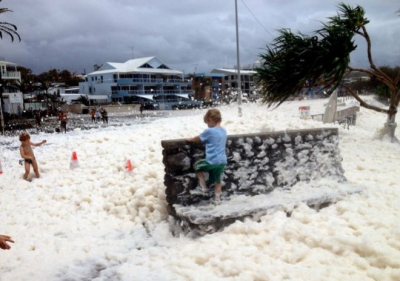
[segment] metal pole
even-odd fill
[[[4,119],[2,107],[2,97],[0,100],[0,121],[2,122],[0,122],[2,130],[2,134],[4,135]]]
[[[237,78],[238,84],[238,116],[241,117],[242,115],[242,102],[241,83],[240,66],[239,47],[239,41],[238,22],[238,15],[237,4],[237,0],[235,0],[235,4],[236,20],[236,39],[237,59],[237,68],[238,80]]]
[[[4,123],[3,106],[3,84],[2,75],[2,71],[0,71],[0,125],[2,129],[2,134],[4,135]]]

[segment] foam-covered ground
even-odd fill
[[[182,116],[173,116],[156,120],[151,123],[83,131],[78,128],[67,134],[41,134],[32,136],[32,141],[38,142],[46,138],[47,144],[34,149],[42,177],[29,182],[22,180],[23,168],[17,163],[20,158],[18,137],[1,138],[0,156],[3,172],[0,176],[0,233],[11,235],[15,241],[10,251],[1,251],[0,280],[241,280],[400,280],[400,230],[399,217],[400,195],[399,182],[400,150],[398,144],[373,139],[374,132],[385,123],[386,115],[362,108],[355,126],[349,130],[337,125],[324,125],[317,121],[299,119],[298,106],[311,106],[311,114],[321,113],[327,100],[288,102],[274,110],[255,104],[243,104],[243,117],[238,117],[237,106],[220,107],[223,117],[223,125],[229,134],[252,133],[279,130],[338,126],[340,130],[340,147],[345,175],[350,183],[364,186],[365,192],[351,196],[318,212],[303,205],[295,208],[289,218],[284,212],[276,211],[262,217],[260,222],[251,221],[237,222],[220,232],[195,239],[187,237],[173,237],[169,228],[163,182],[164,170],[160,140],[183,138],[200,134],[207,126],[202,122],[203,110],[191,111]],[[69,170],[72,151],[77,151],[80,168]],[[132,174],[127,174],[124,167],[127,159],[131,160],[135,168]]]

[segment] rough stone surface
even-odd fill
[[[298,182],[314,182],[326,177],[337,182],[346,182],[341,164],[341,160],[338,144],[338,128],[325,128],[290,131],[283,131],[259,134],[232,135],[228,137],[226,150],[228,161],[223,177],[223,196],[227,201],[221,204],[231,204],[234,200],[229,199],[244,196],[255,196],[269,194],[277,188],[283,188],[288,189]],[[213,213],[212,218],[200,219],[193,217],[193,208],[220,209],[209,204],[209,199],[195,191],[199,184],[193,169],[193,163],[205,157],[204,144],[200,143],[190,143],[183,139],[162,141],[163,153],[163,161],[165,168],[164,183],[166,187],[166,198],[170,215],[188,224],[190,228],[207,228],[214,223],[214,230],[224,226],[231,222],[259,211],[269,204],[262,205],[244,214],[231,209],[222,216]],[[302,202],[308,202],[312,205],[313,198],[302,198]],[[326,197],[326,201],[332,201],[333,194]],[[209,185],[210,192],[212,197],[213,187]]]

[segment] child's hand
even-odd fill
[[[11,248],[11,246],[6,242],[9,242],[14,243],[14,242],[11,238],[10,236],[4,235],[0,235],[0,248],[4,250],[7,250]]]
[[[48,141],[46,140],[42,140],[42,144],[46,143]]]
[[[201,141],[199,137],[200,136],[195,136],[197,137],[187,138],[186,139],[187,141],[192,142],[197,142]]]

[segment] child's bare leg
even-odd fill
[[[203,172],[199,172],[196,174],[199,180],[199,183],[203,191],[207,191],[208,189],[206,183],[205,176]]]
[[[38,170],[39,169],[34,169],[34,172],[37,178],[40,178],[40,174]]]
[[[216,201],[220,201],[220,199],[222,191],[222,187],[221,183],[214,183],[215,189],[215,199]]]
[[[26,180],[27,180],[30,172],[30,164],[26,162],[25,163],[25,172],[23,176],[23,179]]]
[[[40,174],[38,168],[38,166],[36,160],[35,161],[34,159],[32,164],[34,172],[37,178],[40,178]]]

